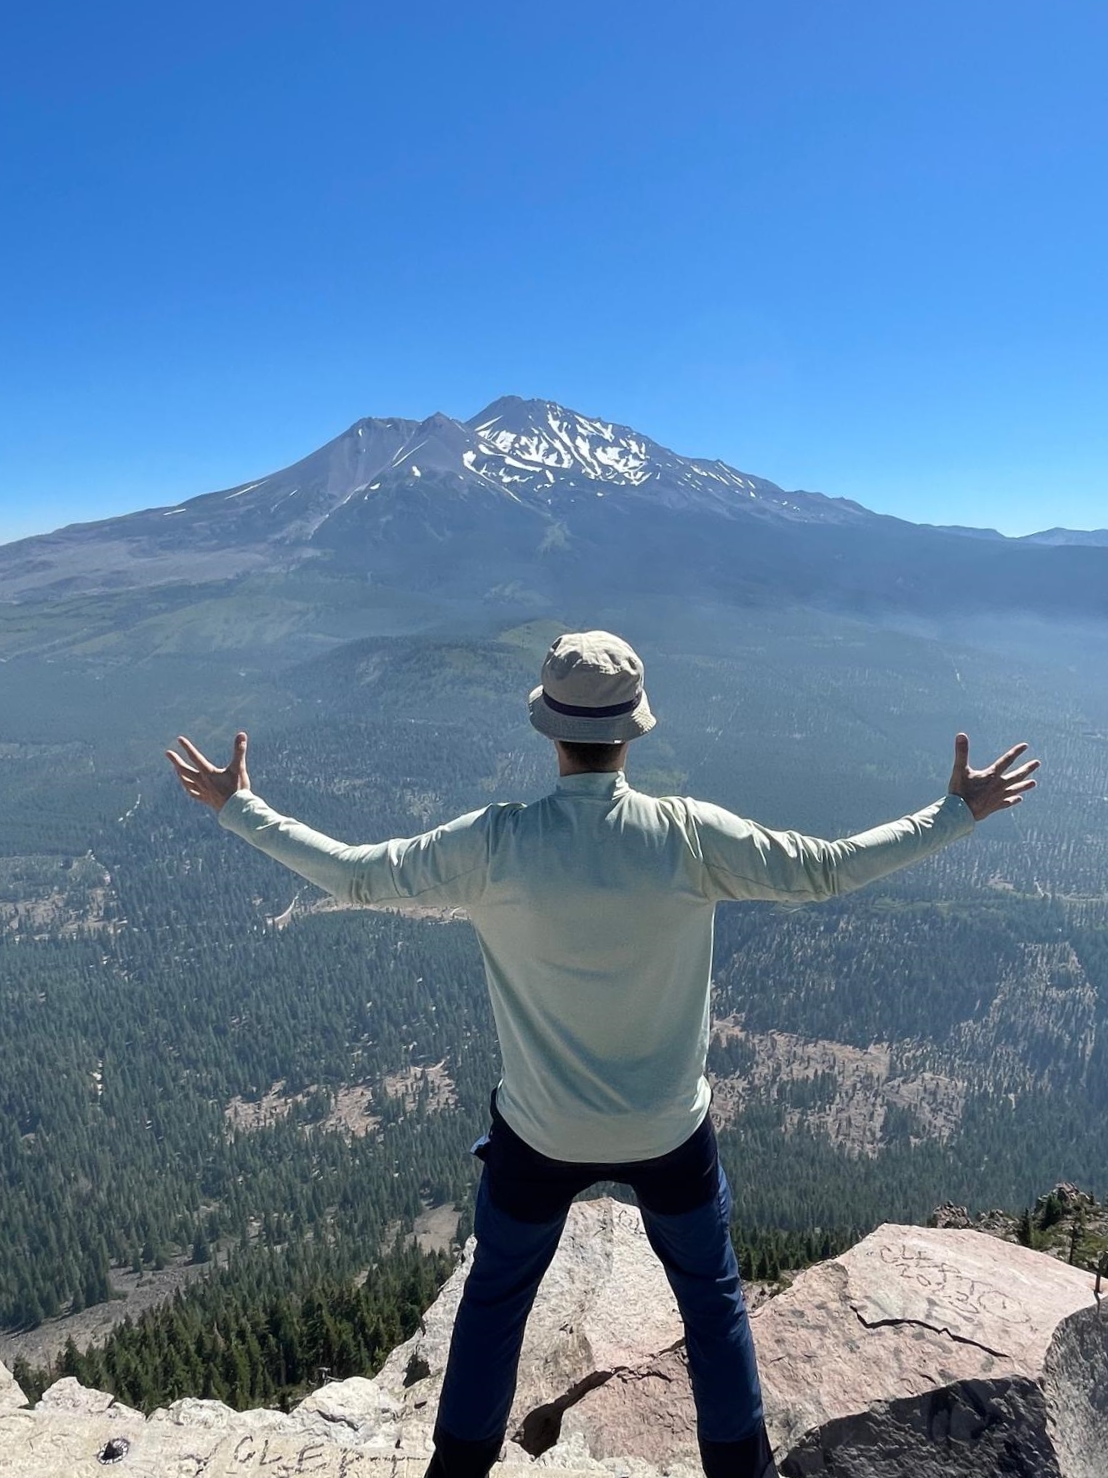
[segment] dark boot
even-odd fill
[[[734,1442],[711,1442],[700,1438],[699,1445],[702,1463],[706,1478],[778,1478],[771,1447],[764,1423],[747,1437]]]
[[[503,1437],[481,1441],[469,1441],[458,1439],[436,1429],[433,1438],[435,1450],[424,1478],[485,1478],[500,1453],[503,1443]]]

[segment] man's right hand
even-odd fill
[[[974,770],[969,767],[969,737],[960,732],[955,739],[955,760],[948,791],[964,798],[975,819],[979,821],[999,810],[1008,809],[1020,803],[1023,793],[1035,787],[1037,782],[1030,777],[1040,764],[1039,760],[1033,760],[1006,774],[1011,764],[1029,748],[1025,742],[1015,745],[984,770]]]
[[[250,788],[246,765],[248,735],[240,731],[235,738],[232,759],[226,767],[218,769],[184,736],[178,736],[178,743],[192,761],[191,766],[171,749],[165,752],[171,762],[184,789],[190,796],[218,811],[237,790]]]

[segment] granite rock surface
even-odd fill
[[[784,1475],[911,1474],[915,1478],[999,1475],[1014,1478],[1100,1478],[1108,1472],[1108,1425],[1103,1422],[1108,1354],[1108,1327],[1094,1305],[1092,1276],[1041,1254],[973,1231],[884,1226],[835,1260],[809,1270],[753,1317],[772,1432]]]
[[[751,1316],[766,1397],[768,1423],[784,1478],[1105,1478],[1108,1473],[1108,1321],[1095,1306],[1092,1276],[1051,1258],[970,1230],[884,1226],[839,1258],[810,1269]],[[693,1409],[677,1307],[634,1210],[608,1199],[576,1205],[530,1321],[501,1472],[516,1470],[684,1478],[699,1474]],[[110,1442],[127,1444],[115,1470],[150,1478],[287,1478],[310,1473],[336,1478],[387,1470],[390,1478],[420,1478],[426,1463],[449,1337],[471,1248],[411,1339],[394,1351],[377,1376],[329,1383],[286,1416],[272,1411],[235,1412],[217,1402],[188,1399],[144,1418],[102,1394],[59,1380],[33,1410],[0,1366],[0,1473],[27,1478],[76,1478],[106,1471],[98,1457]]]
[[[26,1405],[26,1398],[21,1388],[6,1367],[0,1364],[0,1418],[10,1412]]]

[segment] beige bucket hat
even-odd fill
[[[618,743],[641,736],[656,725],[643,686],[644,670],[642,661],[626,641],[604,630],[563,634],[552,645],[543,664],[541,685],[529,694],[530,721],[537,730],[552,739],[583,743]]]

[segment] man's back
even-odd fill
[[[497,1103],[507,1122],[530,1144],[553,1159],[621,1162],[665,1154],[689,1136],[706,1113],[710,1094],[702,1073],[707,1045],[713,906],[704,886],[704,869],[691,847],[684,801],[658,800],[631,789],[621,772],[562,776],[554,793],[529,806],[498,808],[490,816],[488,883],[469,908],[482,948],[505,1069]]]

